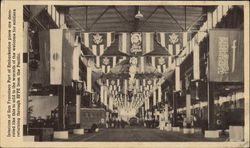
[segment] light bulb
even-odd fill
[[[139,19],[143,18],[143,13],[142,15],[139,9],[138,12],[135,16],[135,18]]]

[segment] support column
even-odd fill
[[[105,86],[101,85],[100,90],[100,99],[101,103],[104,103],[104,87]]]
[[[92,91],[92,68],[91,67],[87,67],[87,91],[90,92]]]
[[[113,109],[113,98],[111,97],[109,97],[109,105],[108,105],[110,110],[112,111]]]
[[[62,130],[61,131],[65,129],[65,108],[64,110],[65,104],[65,86],[63,86],[59,85],[58,88],[58,102],[59,100],[58,105],[58,130]]]
[[[176,126],[176,121],[177,117],[176,119],[177,115],[177,110],[176,99],[177,99],[176,95],[177,97],[176,92],[173,92],[173,114],[172,119],[173,117],[173,124],[172,122],[173,126]]]
[[[144,106],[142,106],[141,110],[141,114],[142,118],[141,118],[144,122]]]
[[[81,101],[81,95],[80,94],[76,94],[76,128],[80,128],[80,115]]]
[[[180,91],[180,66],[176,66],[175,71],[175,91]]]
[[[165,123],[166,123],[170,122],[168,121],[169,115],[168,108],[168,104],[165,104],[165,113],[164,111],[165,115]]]
[[[210,83],[208,78],[207,85],[207,93],[208,97],[207,95],[208,101],[208,128],[210,131],[213,127],[214,117],[214,85],[211,81]],[[213,27],[213,16],[212,12],[208,12],[207,15],[207,20],[208,24],[207,25],[207,29],[212,29]],[[209,58],[208,56],[207,63],[209,64]],[[209,67],[209,65],[207,66]],[[209,72],[209,69],[208,70]]]
[[[73,54],[73,73],[72,78],[75,82],[75,87],[76,103],[76,128],[80,128],[80,116],[81,100],[81,96],[77,86],[80,79],[79,70],[80,72],[79,63],[79,58],[81,53],[80,52],[81,48],[80,44],[79,44],[77,39],[78,39],[78,36],[76,40],[75,42],[75,46]]]
[[[107,89],[104,89],[104,105],[107,106]]]
[[[29,57],[28,56],[28,50],[29,46],[28,41],[28,29],[29,25],[28,22],[24,22],[23,29],[23,82],[22,80],[23,84],[23,135],[27,135],[28,133],[28,126],[27,128],[28,120],[28,92],[29,88],[28,83],[28,76],[29,72],[28,61]]]
[[[154,90],[153,95],[153,106],[157,105],[156,104],[156,90]]]
[[[208,82],[208,130],[213,130],[214,128],[214,117],[215,119],[214,114],[214,83],[210,82]]]
[[[161,87],[160,85],[158,88],[158,102],[159,102],[163,101],[161,100],[162,98],[161,99],[162,94]]]
[[[176,125],[177,115],[177,99],[179,98],[180,84],[180,66],[177,66],[178,63],[176,63],[175,72],[175,90],[173,92],[173,126],[178,126]],[[175,62],[177,62],[176,59]]]
[[[189,122],[191,118],[191,95],[190,94],[186,94],[186,117],[188,121]]]
[[[81,112],[81,97],[79,89],[77,92],[76,90],[76,124],[75,128],[77,129],[73,129],[73,133],[76,134],[84,135],[82,134],[84,134],[84,130],[85,129],[81,128],[80,124],[81,118],[80,114],[81,114],[80,110]]]

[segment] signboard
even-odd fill
[[[243,69],[244,65],[243,42],[243,31],[239,30],[227,29],[228,30],[223,29],[219,30],[215,29],[217,30],[210,30],[209,35],[209,71],[208,78],[209,76],[209,81],[216,82],[243,82],[243,73],[244,73]]]

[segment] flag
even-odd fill
[[[150,32],[133,32],[131,33],[119,33],[119,49],[120,51],[129,55],[140,56],[147,53],[151,52],[154,48],[153,49],[154,43],[154,33]]]
[[[71,86],[72,84],[73,74],[73,55],[75,48],[75,31],[73,30],[65,30],[67,29],[63,30],[62,50],[63,60],[62,77],[62,84],[66,86]]]
[[[81,35],[82,36],[81,39],[82,44],[90,50],[93,54],[93,55],[98,56],[102,56],[104,52],[107,48],[108,47],[114,42],[115,37],[113,32],[82,32]]]
[[[75,42],[74,31],[65,30],[59,29],[51,29],[48,31],[43,31],[39,32],[39,50],[40,58],[39,65],[37,70],[33,72],[31,72],[31,79],[32,83],[34,83],[41,84],[45,86],[52,85],[60,85],[71,86],[72,84],[73,59],[74,44]]]
[[[50,84],[55,85],[63,84],[62,83],[62,54],[63,34],[63,30],[59,29],[51,29],[50,32]]]
[[[187,33],[185,32],[158,32],[156,35],[157,41],[162,47],[166,48],[166,49],[171,56],[169,56],[169,65],[173,63],[173,58],[174,56],[178,56],[187,44]]]
[[[159,73],[161,73],[165,72],[168,66],[168,57],[164,56],[150,56],[150,58],[148,58],[148,62],[154,67],[156,68]]]
[[[244,66],[243,39],[244,41],[243,35],[243,31],[239,30],[227,29],[228,30],[219,29],[221,30],[218,29],[214,30],[210,30],[209,35],[209,81],[218,82],[243,82],[244,72],[243,70]]]
[[[122,56],[103,56],[101,57],[100,58],[100,62],[99,60],[100,64],[101,69],[102,67],[102,72],[105,73],[109,73],[113,67],[114,67],[124,59],[124,57]]]

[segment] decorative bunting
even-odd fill
[[[93,55],[98,56],[102,56],[104,52],[107,48],[108,47],[113,43],[115,38],[114,37],[114,33],[112,32],[83,32],[82,35],[81,40],[82,44],[90,50],[93,54]]]
[[[119,49],[120,51],[129,55],[133,55],[140,56],[150,52],[155,48],[153,48],[154,44],[154,33],[150,32],[134,32],[130,33],[120,33],[119,36]]]

